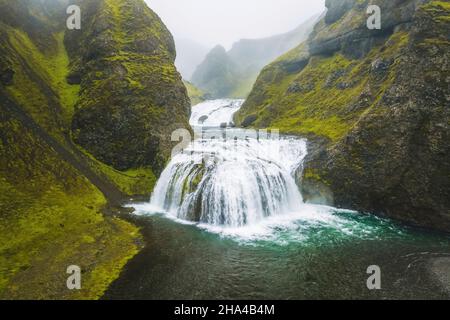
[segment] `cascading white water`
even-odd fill
[[[254,224],[267,217],[293,212],[302,206],[302,198],[293,176],[306,154],[306,141],[294,138],[284,138],[272,137],[264,132],[247,131],[238,129],[226,129],[213,128],[203,129],[196,127],[196,131],[201,133],[201,138],[196,139],[187,149],[173,158],[162,174],[156,186],[151,199],[151,206],[180,219],[219,226],[236,227]],[[241,107],[242,101],[230,100],[222,100],[204,103],[194,107],[191,123],[195,126],[204,113],[208,114],[209,126],[230,122],[233,114]]]
[[[256,223],[267,217],[292,212],[298,209],[302,203],[302,198],[294,179],[293,175],[306,154],[306,141],[298,139],[273,137],[264,132],[249,131],[237,129],[226,129],[213,128],[225,123],[230,123],[233,115],[242,106],[243,100],[216,100],[199,104],[193,108],[191,123],[201,136],[193,142],[184,151],[173,158],[162,174],[154,190],[151,200],[151,207],[183,220],[199,222],[219,226],[239,227]],[[196,126],[201,117],[204,125],[208,125],[208,129]]]
[[[190,123],[193,127],[200,126],[219,127],[223,124],[229,124],[232,122],[232,118],[235,112],[237,112],[243,104],[244,100],[230,99],[220,99],[203,102],[197,105],[192,108]]]
[[[208,139],[197,141],[193,144],[182,154],[177,155],[171,162],[163,173],[154,191],[151,202],[153,206],[160,208],[181,219],[192,221],[198,221],[215,225],[240,226],[257,222],[266,217],[278,214],[287,213],[299,208],[301,204],[301,196],[291,174],[296,162],[304,156],[306,147],[304,141],[296,141],[284,140],[279,141],[263,140],[258,141],[252,138],[243,141]],[[279,152],[273,152],[274,148],[279,148]],[[214,152],[208,159],[202,159]],[[294,148],[298,153],[291,153]],[[293,161],[295,154],[299,157]]]

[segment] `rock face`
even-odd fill
[[[307,200],[384,215],[415,225],[450,231],[450,134],[449,53],[450,7],[448,2],[436,1],[360,1],[327,1],[328,11],[326,17],[318,23],[308,41],[266,67],[260,75],[254,89],[235,120],[240,123],[250,115],[256,116],[253,126],[278,128],[283,131],[307,136],[311,139],[310,153],[302,177],[303,194]],[[366,9],[369,4],[379,4],[382,14],[382,30],[369,30],[366,26]]]
[[[331,24],[337,21],[353,7],[357,1],[358,0],[346,0],[340,1],[326,0],[326,4],[325,4],[328,10],[324,20],[326,24]]]
[[[122,220],[100,214],[106,206],[119,204],[126,195],[149,194],[155,181],[153,171],[157,171],[170,150],[170,135],[172,128],[188,127],[189,101],[186,91],[173,64],[175,54],[172,37],[157,16],[140,0],[119,0],[81,1],[82,30],[66,30],[68,0],[0,0],[0,299],[46,299],[99,298],[107,287],[119,274],[122,267],[137,251],[140,238],[137,228]],[[83,270],[83,290],[67,291],[65,269],[76,262]]]
[[[85,27],[81,32],[74,31],[69,33],[65,41],[72,59],[71,74],[80,75],[81,99],[77,104],[72,126],[74,140],[100,160],[120,170],[124,170],[146,166],[151,166],[157,171],[161,171],[173,145],[170,140],[172,131],[181,128],[189,128],[190,103],[186,90],[174,64],[176,54],[173,38],[156,14],[151,11],[142,0],[80,2],[82,11],[86,12]]]
[[[249,93],[259,73],[264,66],[271,61],[282,54],[297,46],[297,44],[307,39],[312,30],[314,25],[318,20],[320,16],[314,16],[292,31],[282,34],[260,39],[243,39],[235,43],[229,51],[225,53],[225,49],[220,47],[213,49],[204,61],[197,69],[192,79],[193,83],[216,98],[245,98]]]

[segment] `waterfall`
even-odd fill
[[[298,210],[302,205],[302,199],[294,178],[294,173],[306,155],[306,141],[294,138],[272,136],[266,132],[259,132],[237,129],[204,128],[195,127],[200,136],[181,153],[173,157],[158,181],[151,198],[151,206],[180,219],[219,226],[239,227],[256,223],[267,217],[288,213]],[[232,115],[241,105],[242,101],[230,100],[219,100],[194,107],[191,123],[196,124],[199,118],[207,114],[209,119],[214,119],[208,125],[231,122]]]
[[[217,100],[207,101],[199,104],[193,107],[190,121],[191,125],[195,127],[199,125],[213,127],[219,127],[223,124],[230,124],[232,121],[233,114],[238,111],[243,104],[244,100],[231,99],[219,99]]]

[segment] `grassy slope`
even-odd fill
[[[254,84],[257,78],[258,74],[248,74],[244,77],[243,75],[239,80],[238,84],[234,90],[232,92],[230,96],[234,98],[244,99],[248,96],[251,91]]]
[[[0,154],[1,152],[0,192],[0,297],[8,299],[15,298],[37,299],[52,298],[66,299],[73,298],[94,299],[100,297],[108,284],[118,276],[120,269],[128,259],[136,253],[138,247],[135,242],[140,237],[135,227],[116,218],[104,217],[101,213],[106,203],[105,197],[82,174],[61,158],[59,154],[50,148],[46,142],[32,133],[13,117],[7,118],[7,112],[2,109]],[[83,290],[79,292],[68,291],[65,286],[66,268],[72,264],[79,265],[83,270]]]
[[[51,87],[60,98],[61,104],[63,108],[64,119],[68,125],[73,114],[73,109],[78,97],[79,85],[69,85],[66,80],[67,70],[69,63],[69,59],[63,44],[64,36],[64,32],[55,34],[55,40],[57,44],[56,51],[51,55],[40,52],[25,32],[15,29],[9,29],[9,35],[11,43],[14,47],[26,61],[33,61],[28,65],[33,68],[35,72],[43,76],[46,81],[51,85]],[[28,99],[27,103],[39,95],[34,92],[23,92],[16,85],[10,88],[10,90],[18,100]],[[19,82],[31,82],[27,75],[23,75]],[[35,110],[36,104],[27,104],[30,108]],[[27,83],[26,86],[32,86],[32,83]]]
[[[446,153],[445,134],[446,127],[439,123],[436,115],[446,116],[446,105],[440,93],[448,91],[448,73],[445,68],[446,53],[449,45],[447,27],[450,9],[449,2],[431,1],[418,9],[418,33],[401,28],[382,43],[373,46],[371,51],[360,60],[343,56],[339,51],[327,56],[315,55],[309,59],[304,46],[300,46],[271,64],[262,71],[250,96],[236,117],[237,123],[247,119],[256,119],[252,126],[278,128],[285,132],[323,138],[316,141],[326,141],[326,155],[321,148],[311,150],[312,158],[303,172],[302,189],[305,199],[339,205],[371,212],[382,212],[394,218],[423,226],[444,229],[445,218],[439,220],[439,215],[448,211],[445,193],[448,189],[445,178],[445,162],[439,163]],[[324,37],[335,29],[347,27],[342,21],[353,24],[355,20],[345,16],[322,32]],[[291,68],[297,61],[305,61],[306,67]],[[422,85],[422,81],[428,82],[429,87]],[[421,147],[411,148],[415,143]],[[416,159],[416,153],[422,155]],[[422,111],[411,111],[415,108]]]
[[[100,297],[110,282],[117,277],[121,268],[137,251],[136,241],[140,238],[137,228],[116,218],[104,217],[101,213],[106,203],[105,197],[77,170],[69,164],[42,139],[28,130],[2,107],[3,116],[0,126],[0,150],[1,156],[0,187],[0,298],[73,298],[94,299]],[[79,86],[69,86],[65,79],[68,69],[68,58],[62,42],[63,33],[54,34],[56,46],[53,50],[43,53],[38,50],[26,33],[2,25],[7,32],[9,44],[4,44],[5,50],[9,50],[15,72],[13,85],[6,87],[6,94],[32,116],[33,120],[72,153],[77,154],[77,150],[71,150],[66,138],[69,123],[78,94]],[[115,184],[126,194],[142,193],[144,189],[149,190],[155,179],[150,169],[143,169],[122,173],[92,159],[89,163],[96,172]],[[76,292],[68,291],[65,284],[66,278],[65,269],[73,263],[83,268],[83,290]]]
[[[193,106],[202,102],[206,99],[204,99],[205,94],[204,92],[195,86],[191,83],[187,81],[183,81],[188,93],[188,95],[191,101],[191,105]]]
[[[362,93],[370,81],[367,70],[371,63],[378,58],[395,58],[395,54],[409,41],[406,33],[398,32],[390,38],[388,51],[385,46],[374,48],[371,53],[362,60],[351,60],[338,53],[330,57],[322,56],[312,57],[307,66],[298,73],[289,74],[283,70],[282,63],[302,48],[298,48],[282,57],[264,69],[255,87],[259,87],[258,96],[250,96],[249,100],[241,113],[238,114],[238,121],[242,121],[248,114],[256,114],[258,118],[253,126],[276,128],[282,132],[294,134],[313,134],[325,137],[333,141],[337,141],[345,135],[363,112],[372,106],[352,110],[351,106],[359,100]],[[381,95],[387,86],[376,87],[377,95]],[[336,71],[342,72],[341,76],[333,76]],[[395,68],[390,70],[391,75],[395,74]]]
[[[44,82],[49,84],[50,90],[56,94],[56,104],[64,108],[56,111],[62,115],[63,123],[58,123],[58,118],[48,112],[48,98],[42,90],[26,72],[19,72],[15,74],[16,84],[7,88],[12,97],[24,107],[28,113],[32,115],[36,122],[52,133],[55,138],[61,142],[65,143],[64,132],[68,131],[74,111],[74,107],[78,99],[80,86],[67,84],[66,77],[69,71],[69,59],[63,44],[64,33],[55,33],[56,47],[53,54],[41,53],[25,33],[17,29],[9,29],[8,33],[11,44],[14,48],[33,70],[37,74],[41,77]],[[127,195],[149,194],[155,182],[155,176],[150,168],[135,169],[124,172],[119,171],[96,160],[85,151],[78,148],[92,159],[90,163],[95,171],[107,177],[112,182],[117,184],[121,191]],[[21,70],[21,66],[17,62],[16,69]]]
[[[261,73],[248,99],[236,117],[238,123],[242,122],[248,115],[256,115],[257,119],[253,124],[254,127],[263,127],[276,128],[285,133],[322,136],[333,142],[338,141],[347,134],[358,121],[361,116],[375,108],[386,90],[388,90],[394,80],[397,68],[397,61],[402,50],[409,42],[408,33],[400,31],[395,33],[382,45],[377,46],[362,60],[346,58],[338,52],[330,56],[316,56],[312,57],[306,67],[299,72],[287,72],[284,68],[285,64],[301,54],[304,44],[284,55],[266,67]],[[389,60],[393,61],[388,74],[381,82],[370,74],[371,63],[378,59]],[[432,1],[421,9],[430,12],[440,12],[439,19],[449,19],[441,13],[449,10],[449,3],[441,1]],[[338,21],[333,25],[339,25],[342,21]]]

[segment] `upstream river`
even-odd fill
[[[274,131],[252,131],[232,128],[232,116],[242,105],[243,100],[212,100],[193,107],[191,123],[196,133],[196,139],[174,156],[162,174],[148,202],[130,204],[135,210],[132,219],[143,228],[147,245],[126,267],[119,279],[114,282],[104,296],[105,299],[380,299],[450,299],[450,240],[448,236],[411,228],[367,214],[304,203],[294,175],[300,171],[307,152],[307,141],[296,137],[280,136]],[[368,267],[375,265],[381,269],[381,290],[369,290],[367,286]]]

